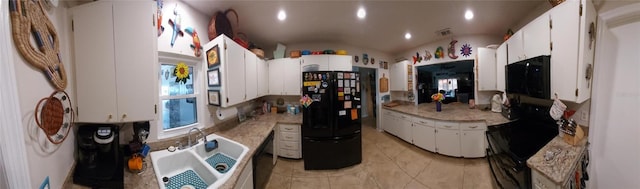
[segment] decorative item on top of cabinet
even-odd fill
[[[54,87],[59,91],[65,91],[67,84],[66,72],[60,56],[59,39],[55,28],[47,16],[47,14],[42,8],[42,1],[20,1],[10,0],[9,4],[13,38],[16,48],[25,60],[33,66],[43,71],[45,75]],[[37,47],[34,47],[31,41],[34,41]]]

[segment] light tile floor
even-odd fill
[[[384,132],[378,132],[370,121],[363,121],[362,129],[363,141],[363,160],[361,164],[337,170],[305,171],[303,160],[295,160],[279,158],[266,188],[279,189],[393,189],[444,189],[453,188],[478,189],[493,188],[489,166],[485,158],[471,159],[455,158],[437,154],[421,149]]]

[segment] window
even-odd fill
[[[445,98],[446,97],[455,97],[455,90],[458,88],[457,79],[439,79],[438,82],[438,90],[440,91],[444,91]]]
[[[159,60],[159,107],[161,111],[158,122],[159,132],[158,134],[159,138],[164,138],[178,135],[186,133],[186,130],[200,124],[199,118],[204,114],[200,113],[200,105],[197,104],[205,102],[201,97],[202,92],[198,87],[201,83],[200,75],[201,65],[198,64],[198,60],[188,60],[161,56]],[[184,81],[178,81],[178,76],[173,73],[179,63],[184,63],[188,69],[188,77]]]

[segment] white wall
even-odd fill
[[[39,100],[50,95],[55,90],[40,70],[27,63],[18,52],[16,48],[8,49],[13,55],[14,60],[11,62],[14,66],[19,98],[20,113],[25,133],[24,132],[25,145],[27,153],[27,157],[25,157],[29,163],[30,182],[32,186],[40,186],[41,182],[48,176],[50,177],[50,183],[52,188],[61,188],[74,161],[74,144],[75,138],[72,131],[64,142],[58,145],[53,144],[48,141],[43,133],[34,122],[34,109]],[[68,81],[66,91],[73,101],[75,96],[74,83],[74,72],[72,64],[73,59],[69,49],[71,35],[70,30],[70,20],[67,13],[67,8],[60,6],[48,12],[49,19],[53,24],[58,34],[60,41],[60,54],[65,67]],[[13,47],[13,41],[8,41],[11,45]]]
[[[640,14],[640,3],[605,12],[600,14],[599,27],[606,28],[598,30],[592,97],[589,141],[591,142],[590,188],[640,188],[640,181],[638,177],[640,173],[640,148],[639,128],[640,118],[640,85],[640,66],[637,62],[640,62],[640,40],[637,36],[640,31],[640,19],[628,16]],[[610,28],[607,31],[607,24]]]
[[[429,61],[423,60],[415,64],[414,65],[414,73],[416,73],[415,67],[417,66],[444,63],[463,60],[474,60],[478,51],[478,47],[485,47],[488,45],[497,44],[501,44],[502,40],[500,36],[486,35],[470,35],[468,36],[457,36],[452,38],[458,41],[455,46],[455,54],[459,57],[456,59],[452,59],[447,56],[447,49],[452,39],[444,39],[422,45],[407,52],[400,54],[394,57],[401,59],[403,58],[409,60],[412,64],[413,62],[412,56],[415,56],[417,51],[422,57],[428,49],[433,57]],[[492,96],[495,92],[478,92],[476,89],[475,100],[475,104],[489,104]],[[466,57],[461,54],[460,49],[464,44],[469,44],[472,48],[471,55]],[[440,45],[444,50],[445,58],[435,59],[435,55],[433,54]],[[405,93],[398,93],[394,92],[392,98],[395,99],[403,99],[407,97],[399,97],[396,95],[401,95]],[[415,86],[413,93],[416,94]],[[415,74],[414,75],[414,81],[416,81]],[[477,81],[475,85],[477,86]],[[415,101],[417,102],[417,97]]]

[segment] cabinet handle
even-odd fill
[[[292,130],[292,128],[285,128],[285,130]]]
[[[470,128],[477,128],[479,126],[470,126]]]
[[[124,119],[128,116],[127,115],[126,113],[122,115],[123,120]]]
[[[112,114],[109,114],[108,117],[108,119],[112,119],[113,115],[112,117]]]
[[[453,127],[451,126],[445,126],[443,127],[449,128]]]

